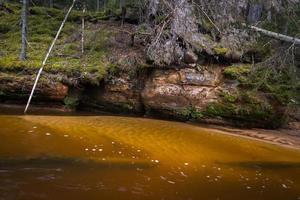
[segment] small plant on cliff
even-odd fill
[[[197,120],[202,118],[203,116],[202,112],[198,111],[194,106],[191,106],[187,107],[178,113],[180,117],[181,116],[184,120]]]
[[[67,108],[71,109],[75,109],[79,104],[79,99],[76,97],[67,97],[64,99],[64,103]]]
[[[251,69],[251,65],[245,64],[243,65],[235,65],[225,68],[224,72],[224,76],[231,79],[240,80],[238,81],[243,82],[248,74],[250,73]]]
[[[217,46],[219,47],[214,47],[213,49],[215,54],[217,55],[224,56],[229,50],[229,49],[222,47],[221,47]]]

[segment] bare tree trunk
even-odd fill
[[[124,24],[126,13],[126,1],[124,0],[120,0],[120,7],[122,11],[122,19],[121,26],[125,25]]]
[[[106,0],[103,0],[103,7],[105,11],[106,9]]]
[[[53,0],[49,0],[49,7],[52,8],[53,8]]]
[[[100,9],[100,0],[96,0],[97,2],[97,8],[96,6],[97,13]]]
[[[82,25],[82,33],[81,37],[82,35],[81,40],[81,52],[83,56],[84,54],[84,37],[85,31],[84,33],[85,29],[85,16],[86,8],[85,4],[83,10]]]
[[[20,60],[25,60],[27,56],[27,38],[28,20],[28,0],[23,0],[23,5],[21,15],[21,19],[22,27],[21,34],[22,40],[21,47]]]
[[[276,39],[290,43],[294,43],[296,45],[300,45],[300,39],[298,38],[289,36],[274,32],[270,31],[260,28],[259,28],[255,26],[247,26],[251,29],[261,33],[267,36],[272,37]]]

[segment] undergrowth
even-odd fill
[[[0,64],[0,71],[35,71],[40,67],[46,53],[64,17],[64,11],[59,9],[39,7],[33,7],[29,9],[28,40],[28,49],[26,61],[20,61],[19,57],[21,42],[20,17],[21,7],[17,4],[6,4],[14,13],[9,13],[4,11],[0,11]],[[108,30],[94,28],[92,23],[87,22],[85,36],[85,53],[81,56],[81,19],[82,15],[80,11],[73,10],[67,22],[45,67],[45,72],[56,73],[63,73],[69,76],[76,76],[97,85],[103,77],[109,67],[106,55],[110,52],[107,44],[108,38],[114,35]],[[103,17],[105,13],[89,13],[85,16],[87,20],[97,17]]]

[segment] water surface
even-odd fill
[[[165,199],[175,200],[180,199],[210,200],[233,199],[274,199],[300,199],[300,151],[288,149],[274,145],[252,140],[221,134],[211,130],[183,123],[137,118],[102,116],[14,116],[2,115],[0,119],[0,199],[90,199],[131,199],[150,199],[154,200]]]

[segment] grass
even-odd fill
[[[19,57],[21,41],[20,18],[21,7],[17,4],[7,4],[8,7],[14,11],[14,13],[8,13],[4,11],[0,11],[0,64],[0,71],[30,71],[37,70],[40,66],[51,43],[59,27],[64,16],[64,12],[58,9],[39,7],[33,7],[29,9],[28,40],[28,48],[26,61],[20,61]],[[106,55],[110,52],[107,43],[109,37],[114,35],[107,30],[100,29],[100,30],[95,29],[91,23],[87,22],[85,49],[85,54],[81,56],[81,13],[77,11],[73,11],[70,16],[65,26],[45,67],[45,71],[51,73],[62,73],[68,76],[74,76],[90,82],[96,85],[102,79],[110,65],[108,63]],[[98,13],[91,15],[90,12],[86,18],[90,19],[95,15],[104,15]]]

